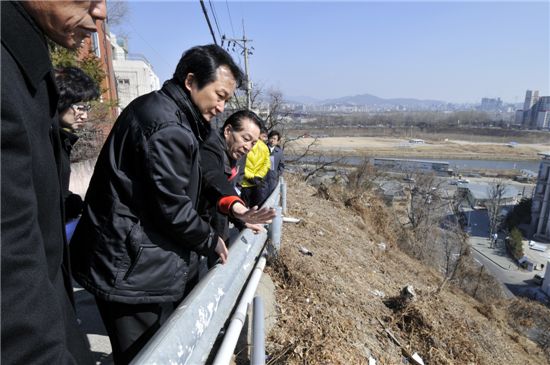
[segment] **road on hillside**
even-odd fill
[[[515,263],[507,254],[505,248],[502,244],[498,247],[494,248],[490,248],[489,233],[489,219],[487,214],[487,210],[474,210],[469,213],[470,224],[469,228],[470,232],[469,243],[472,248],[472,254],[478,264],[484,266],[503,286],[505,294],[509,297],[518,296],[534,298],[540,287],[534,283],[532,279],[535,273],[522,270]]]

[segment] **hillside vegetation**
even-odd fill
[[[351,193],[344,188],[333,187],[322,192],[289,175],[288,192],[288,215],[302,219],[299,224],[284,224],[282,248],[279,257],[267,270],[276,283],[277,323],[268,336],[267,349],[270,356],[269,364],[369,364],[369,356],[379,364],[415,363],[411,357],[415,352],[428,364],[546,364],[550,362],[550,309],[537,303],[518,299],[508,300],[494,295],[496,283],[491,278],[476,274],[475,300],[467,286],[458,287],[451,283],[444,285],[439,268],[427,266],[401,250],[401,241],[405,234],[395,212],[372,193],[365,193],[350,200]],[[410,303],[403,302],[398,294],[409,284],[417,295]],[[301,247],[307,248],[313,255],[302,254]]]

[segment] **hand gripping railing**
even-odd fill
[[[235,239],[230,246],[228,260],[225,265],[218,265],[209,271],[184,300],[166,322],[133,360],[131,364],[135,365],[150,364],[164,365],[189,364],[204,364],[208,358],[219,333],[226,322],[234,307],[239,296],[264,248],[268,233],[253,234],[251,230],[245,229]],[[282,180],[263,206],[273,207],[278,206]],[[282,218],[278,216],[277,221]]]

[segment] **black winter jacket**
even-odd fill
[[[16,364],[95,364],[85,338],[78,326],[71,302],[72,287],[70,278],[62,263],[68,256],[64,236],[63,210],[60,183],[60,157],[61,151],[58,126],[57,103],[58,96],[44,36],[19,3],[2,1],[1,6],[1,185],[1,361],[2,365]]]
[[[187,281],[197,265],[198,254],[206,256],[213,253],[218,238],[208,223],[201,219],[196,210],[200,193],[201,173],[199,165],[199,143],[208,135],[209,127],[201,117],[197,119],[184,101],[187,97],[182,88],[169,80],[161,90],[139,97],[129,104],[117,120],[98,158],[86,197],[84,211],[71,242],[72,260],[75,279],[85,288],[103,300],[127,303],[155,303],[177,301],[183,297]]]
[[[216,196],[239,196],[235,188],[241,166],[227,155],[227,147],[225,139],[223,135],[223,128],[211,133],[200,149],[201,165],[205,189],[205,195],[208,199],[201,199],[199,211],[215,230],[226,242],[229,236],[228,227],[228,216],[219,212],[217,206]],[[232,220],[236,225],[240,229],[244,228],[244,223],[237,219],[233,218]]]

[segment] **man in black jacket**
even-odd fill
[[[246,110],[242,110],[234,113],[226,120],[222,128],[212,132],[200,149],[201,161],[205,191],[205,199],[201,199],[201,205],[199,211],[221,237],[226,241],[229,237],[228,216],[221,213],[216,205],[215,197],[221,195],[236,195],[236,185],[242,164],[237,163],[242,159],[246,159],[246,155],[252,148],[260,136],[260,130],[263,124],[260,118],[253,112]],[[232,219],[239,229],[247,227],[258,233],[263,229],[260,225],[254,225],[243,222],[237,219]],[[273,210],[273,215],[266,218],[271,219],[275,215]]]
[[[279,178],[283,174],[284,170],[284,163],[283,150],[280,144],[281,140],[281,136],[280,132],[276,130],[271,130],[268,135],[268,146],[270,151],[270,155],[271,165],[268,175],[269,191],[273,191],[278,184]]]
[[[199,148],[209,133],[211,119],[223,110],[226,103],[242,80],[242,73],[227,52],[215,45],[195,47],[185,52],[179,62],[173,77],[163,85],[162,89],[137,98],[127,106],[117,120],[98,158],[85,200],[85,209],[71,241],[72,259],[75,279],[85,288],[94,294],[113,347],[113,356],[116,364],[127,364],[159,328],[192,286],[196,276],[200,256],[217,255],[223,264],[227,259],[228,252],[224,242],[197,212],[202,180],[199,162]],[[249,212],[237,196],[219,196],[218,207],[223,212],[248,217],[263,213],[256,211]]]
[[[64,47],[75,48],[96,29],[96,20],[106,19],[105,1],[53,1],[13,2],[1,1],[1,119],[1,350],[1,364],[94,364],[93,360],[84,336],[78,327],[72,304],[72,283],[63,263],[67,257],[60,180],[60,147],[58,120],[56,110],[58,94],[54,81],[45,35]]]

